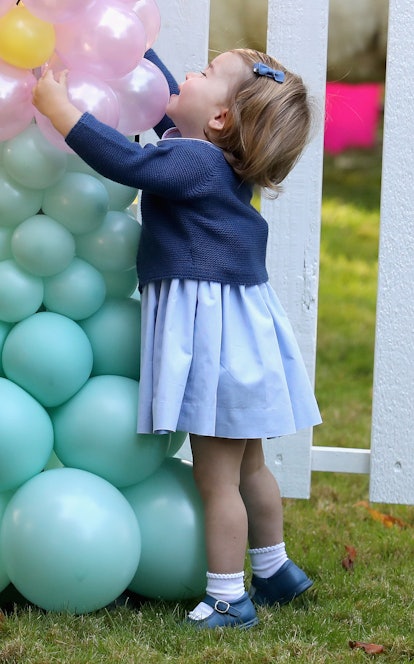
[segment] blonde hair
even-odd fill
[[[241,179],[278,193],[282,182],[294,166],[307,143],[311,124],[311,112],[306,88],[300,76],[290,72],[272,57],[252,49],[235,49],[230,52],[240,55],[252,73],[233,92],[223,128],[209,136],[210,140],[224,151],[227,160]],[[261,62],[275,69],[283,71],[285,75],[283,84],[270,78],[253,73],[253,64]]]

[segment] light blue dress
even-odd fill
[[[153,282],[144,287],[142,297],[141,373],[137,431],[144,433],[178,430],[201,435],[240,439],[249,438],[268,438],[282,436],[321,423],[321,418],[304,362],[287,316],[269,282],[253,286],[236,286],[207,281],[173,279]]]

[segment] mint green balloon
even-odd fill
[[[12,259],[0,261],[0,320],[13,323],[20,321],[33,314],[38,310],[42,303],[44,291],[43,281],[41,278],[28,273],[19,266]]]
[[[75,242],[73,236],[63,225],[46,215],[35,215],[22,222],[13,233],[11,243],[12,253],[17,263],[28,272],[37,276],[45,277],[53,275],[64,270],[71,262],[75,254]]]
[[[71,468],[58,468],[45,471],[28,481],[12,496],[5,510],[0,537],[0,554],[3,558],[6,572],[16,588],[27,600],[48,611],[66,611],[77,614],[86,613],[102,608],[114,600],[126,589],[137,568],[140,556],[141,541],[138,523],[129,503],[117,489],[103,479],[85,471]]]
[[[44,279],[44,296],[43,303],[48,310],[64,315],[74,320],[79,320],[87,318],[94,314],[104,303],[106,292],[106,288],[104,278],[98,270],[82,259],[74,258],[66,269],[51,277]]]
[[[138,190],[134,188],[115,182],[102,176],[98,176],[104,185],[108,193],[109,199],[109,209],[116,211],[116,210],[120,211],[124,210],[130,206],[136,198],[138,194]]]
[[[54,439],[52,423],[46,410],[29,394],[13,382],[4,378],[0,378],[0,491],[13,490],[20,486],[33,476],[42,471],[50,456],[53,446]]]
[[[74,172],[84,173],[95,176],[97,178],[103,183],[107,191],[109,198],[109,209],[121,211],[129,207],[136,198],[138,193],[137,189],[113,181],[104,177],[99,174],[82,160],[78,155],[72,154],[67,154],[67,171]]]
[[[92,375],[117,375],[139,380],[140,374],[140,345],[141,323],[141,303],[132,299],[110,299],[106,300],[102,306],[91,317],[78,322],[90,341],[93,353],[93,364]]]
[[[6,338],[9,332],[12,327],[12,324],[8,323],[5,322],[0,320],[0,376],[4,376],[4,374],[2,364],[2,351],[4,344]]]
[[[106,271],[100,271],[105,281],[107,297],[118,298],[130,298],[136,291],[138,283],[137,271],[135,266],[129,270],[108,272]]]
[[[108,211],[109,197],[106,189],[100,180],[86,173],[67,172],[56,184],[45,191],[42,208],[43,212],[62,224],[74,234],[88,233],[101,225]]]
[[[95,230],[89,233],[76,236],[76,252],[78,256],[89,262],[101,271],[120,271],[132,269],[136,263],[136,256],[141,229],[137,221],[125,212],[117,211],[109,211],[102,224]]]
[[[3,155],[3,162],[5,170],[15,180],[26,187],[34,189],[44,189],[51,186],[61,178],[66,169],[66,154],[52,145],[43,135],[36,124],[32,124],[19,134],[5,143]]]
[[[3,166],[0,169],[0,218],[2,226],[10,227],[14,227],[29,217],[38,213],[41,208],[43,197],[43,191],[28,188],[9,177]]]
[[[0,226],[0,260],[4,260],[12,258],[11,245],[11,240],[13,229],[5,227]]]
[[[207,566],[204,531],[204,514],[201,499],[193,479],[191,463],[175,458],[168,458],[153,475],[140,483],[122,490],[123,494],[131,504],[140,526],[142,541],[141,555],[137,571],[129,586],[131,590],[147,597],[169,600],[178,600],[197,597],[205,592]]]
[[[3,369],[6,376],[27,391],[44,406],[51,407],[61,404],[71,398],[84,384],[90,376],[93,360],[91,345],[86,335],[76,322],[60,314],[49,312],[39,312],[16,324],[9,333],[3,346]]]
[[[102,477],[115,486],[122,487],[137,483],[151,475],[165,459],[169,443],[169,435],[137,434],[136,428],[139,387],[137,382],[124,376],[94,376],[68,401],[52,411],[51,415],[55,433],[55,451],[58,457],[65,466],[84,469]]]
[[[4,560],[0,549],[0,593],[10,584],[10,580],[7,573],[6,573]],[[0,492],[0,531],[4,513],[8,503],[14,492]]]
[[[45,465],[44,470],[48,470],[57,468],[61,468],[64,466],[63,465],[59,459],[53,449],[51,453],[51,454],[46,464]]]
[[[67,172],[74,172],[84,173],[96,176],[100,178],[94,169],[91,167],[77,155],[74,153],[67,153]]]
[[[170,444],[168,450],[167,456],[171,457],[175,456],[182,447],[186,439],[188,434],[180,431],[170,433]]]

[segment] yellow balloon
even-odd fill
[[[0,18],[0,58],[9,64],[19,68],[32,69],[40,66],[48,60],[54,51],[55,43],[55,32],[53,24],[43,21],[32,14],[20,3]]]

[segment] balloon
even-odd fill
[[[187,433],[179,431],[170,433],[170,444],[168,450],[167,456],[172,457],[176,455],[183,445],[187,437]]]
[[[136,267],[120,272],[101,272],[105,282],[106,288],[106,293],[108,298],[129,298],[135,293],[138,281]]]
[[[132,5],[132,9],[141,20],[144,26],[147,38],[145,51],[149,49],[157,39],[161,25],[161,18],[159,9],[155,0],[135,0]]]
[[[164,117],[170,94],[169,88],[166,78],[159,68],[144,58],[136,68],[121,79],[108,81],[117,96],[120,110],[120,115],[117,130],[126,135],[143,133],[153,127]]]
[[[25,270],[33,275],[47,277],[62,271],[70,264],[75,254],[75,242],[71,233],[63,226],[49,216],[39,214],[25,220],[14,230],[11,242],[12,253],[17,263]]]
[[[6,338],[12,326],[12,324],[8,323],[5,322],[0,320],[0,376],[4,376],[4,374],[2,366],[2,358],[1,360],[3,346]]]
[[[63,465],[58,458],[53,449],[51,453],[51,454],[44,468],[44,470],[48,470],[56,468],[61,468],[64,466]]]
[[[34,15],[46,21],[53,23],[63,23],[81,15],[84,10],[92,4],[94,0],[24,0],[24,3],[28,10]]]
[[[17,135],[27,127],[31,122],[34,116],[34,108],[32,104],[32,90],[36,82],[34,75],[30,71],[25,71],[9,65],[4,62],[0,62],[0,141],[5,141]]]
[[[99,120],[112,127],[116,127],[119,120],[119,106],[117,98],[114,92],[106,83],[90,73],[85,73],[81,71],[70,70],[67,77],[68,95],[70,100],[80,111],[85,112],[87,111],[94,115]],[[43,134],[53,145],[66,152],[73,152],[66,143],[63,137],[53,126],[48,118],[35,109],[35,118],[40,130]]]
[[[11,258],[12,257],[11,248],[11,240],[13,229],[6,228],[0,226],[0,261]]]
[[[30,274],[21,269],[13,260],[0,261],[0,320],[7,322],[14,323],[20,321],[33,314],[38,310],[42,303],[44,290],[42,278]]]
[[[7,377],[22,387],[43,405],[47,407],[57,406],[69,399],[82,387],[89,377],[92,367],[93,357],[89,340],[79,325],[67,317],[51,312],[39,312],[16,324],[9,333],[3,346],[3,368]]]
[[[35,215],[41,208],[43,197],[43,192],[38,190],[29,189],[11,178],[4,169],[0,167],[0,217],[2,226],[13,227],[17,225],[28,217]]]
[[[72,150],[67,156],[67,172],[73,172],[86,173],[86,174],[101,178],[96,172],[96,171],[85,162],[76,154]]]
[[[15,0],[0,0],[0,16],[1,16],[7,12],[15,3]]]
[[[4,378],[0,378],[0,491],[15,489],[32,477],[42,471],[52,451],[54,438],[52,424],[49,416],[43,407],[31,396],[24,390],[13,382]]]
[[[144,27],[141,21],[133,11],[116,3],[112,4],[106,0],[100,0],[88,8],[78,17],[62,25],[56,25],[56,51],[61,59],[69,69],[78,69],[96,76],[102,79],[117,78],[123,76],[134,68],[143,57],[145,50],[146,36]]]
[[[93,352],[93,364],[92,375],[114,375],[125,376],[138,381],[140,376],[140,344],[141,322],[141,304],[135,300],[129,299],[108,299],[95,314],[79,323],[89,339]]]
[[[32,124],[5,144],[3,155],[3,165],[10,177],[26,187],[37,189],[44,189],[53,185],[63,176],[66,168],[66,155],[54,147],[45,139],[37,126]]]
[[[42,65],[53,53],[55,46],[55,31],[53,25],[40,19],[29,12],[23,4],[19,3],[9,10],[7,14],[0,17],[0,58],[11,65],[25,69],[33,69]]]
[[[112,210],[122,211],[129,207],[136,198],[138,194],[138,190],[134,188],[113,181],[102,176],[98,176],[106,188],[109,196],[109,209]]]
[[[67,611],[78,614],[94,611],[107,605],[124,591],[136,570],[140,555],[140,531],[134,512],[120,492],[103,479],[84,471],[71,468],[58,468],[45,471],[27,482],[12,496],[5,510],[0,539],[0,552],[3,557],[7,574],[18,591],[31,602],[48,611]]]
[[[10,580],[6,572],[5,567],[4,561],[0,550],[0,593],[10,584]],[[8,503],[10,499],[14,492],[2,492],[0,495],[0,530],[3,517],[4,513]]]
[[[108,271],[119,271],[131,269],[135,266],[137,251],[141,228],[137,221],[125,212],[117,211],[109,211],[106,216],[104,221],[99,228],[89,233],[77,236],[76,241],[76,252],[78,256],[89,262],[99,270]]]
[[[153,475],[137,485],[126,488],[122,492],[132,506],[140,526],[142,541],[141,558],[135,575],[129,586],[131,590],[148,597],[175,600],[197,597],[205,591],[207,565],[206,560],[204,530],[204,517],[201,499],[193,480],[191,463],[169,457]]]
[[[66,269],[54,276],[44,279],[44,296],[43,303],[48,310],[61,314],[76,321],[92,316],[102,305],[105,299],[106,289],[104,278],[93,266],[81,259],[75,257]]]
[[[99,179],[85,173],[67,172],[56,184],[45,191],[42,208],[44,213],[49,215],[62,224],[73,234],[86,233],[92,231],[101,225],[108,211],[109,196],[105,187]]]
[[[129,378],[109,375],[90,378],[84,386],[69,400],[51,413],[55,434],[55,452],[64,465],[84,469],[102,477],[115,486],[122,487],[137,483],[149,476],[157,469],[165,458],[169,443],[169,435],[136,434],[137,409],[139,386],[137,382]]]

